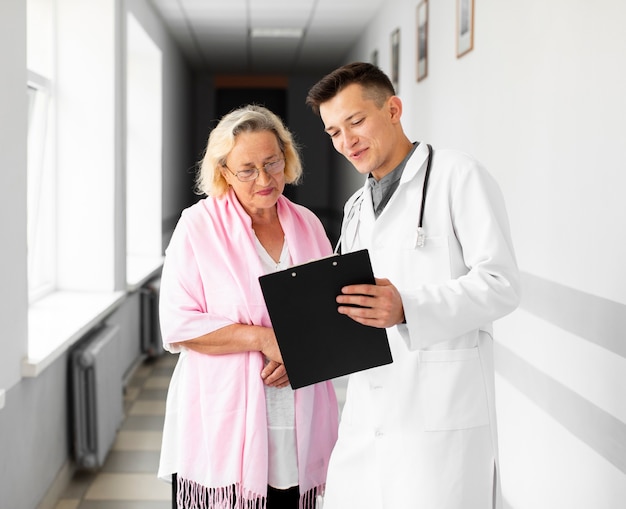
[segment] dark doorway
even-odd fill
[[[264,106],[272,111],[286,122],[286,105],[287,93],[286,89],[264,88],[220,88],[216,90],[216,106],[218,118],[239,107],[249,104],[256,104]]]

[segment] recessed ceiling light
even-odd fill
[[[251,37],[256,38],[301,38],[303,34],[303,29],[299,28],[251,28],[250,33]]]

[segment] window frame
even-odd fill
[[[53,151],[53,105],[51,80],[29,69],[28,71],[26,87],[28,98],[27,190],[27,257],[29,302],[33,303],[53,292],[56,286],[56,207],[55,174]]]

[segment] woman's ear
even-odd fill
[[[231,183],[229,179],[230,175],[228,171],[224,166],[220,165],[219,167],[219,171],[223,180],[224,180],[228,187],[232,187]]]

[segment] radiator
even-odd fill
[[[164,352],[160,330],[159,315],[159,305],[160,277],[152,281],[141,288],[141,348],[142,352],[150,357],[155,357],[160,355]]]
[[[123,419],[123,389],[117,352],[120,339],[120,327],[107,325],[95,330],[80,342],[70,355],[70,375],[72,402],[71,407],[73,415],[73,455],[78,469],[94,470],[102,466],[113,444]]]

